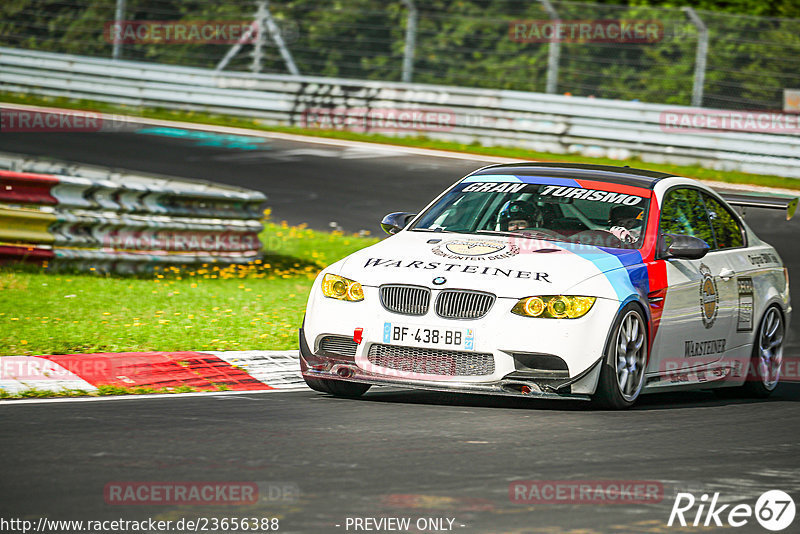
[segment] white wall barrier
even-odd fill
[[[489,146],[516,146],[554,154],[579,153],[589,156],[623,159],[638,157],[645,161],[693,164],[724,171],[737,171],[800,178],[800,114],[718,110],[503,90],[490,90],[393,82],[367,81],[301,76],[222,72],[205,69],[111,60],[0,47],[0,90],[90,100],[139,107],[153,107],[221,113],[261,119],[264,123],[319,128],[343,128],[402,136],[419,135],[465,143],[477,142]]]

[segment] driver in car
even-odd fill
[[[541,217],[536,208],[529,203],[524,201],[509,201],[503,207],[498,215],[499,229],[502,231],[507,231],[512,232],[541,226]]]
[[[615,206],[610,210],[608,221],[609,231],[624,243],[633,243],[637,242],[640,236],[642,228],[642,223],[643,209],[635,206]]]

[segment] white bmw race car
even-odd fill
[[[393,213],[381,225],[392,236],[327,267],[313,284],[300,337],[301,371],[310,388],[340,396],[358,397],[375,384],[459,392],[545,398],[592,399],[609,408],[626,408],[643,393],[681,389],[736,387],[749,395],[768,396],[779,382],[784,337],[791,314],[788,275],[776,250],[755,235],[731,205],[785,209],[792,216],[798,199],[719,194],[696,181],[666,174],[623,167],[542,163],[493,165],[475,171],[446,190],[419,214]]]

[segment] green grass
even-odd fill
[[[312,282],[321,268],[355,251],[378,241],[374,238],[314,231],[306,228],[267,223],[261,238],[268,248],[262,261],[243,266],[221,267],[170,268],[148,277],[125,277],[90,273],[44,272],[34,267],[4,268],[0,275],[0,355],[23,355],[134,351],[229,350],[276,350],[297,348],[297,335]]]
[[[379,241],[378,237],[370,236],[368,232],[364,235],[347,235],[341,232],[325,232],[309,229],[305,225],[289,226],[284,223],[279,224],[267,222],[264,230],[260,236],[262,242],[269,253],[283,256],[297,260],[292,264],[305,262],[309,264],[326,266],[354,252]],[[269,217],[269,209],[265,215]]]
[[[79,397],[93,396],[97,397],[104,396],[129,395],[158,394],[172,394],[196,392],[200,390],[184,385],[172,388],[122,387],[110,385],[99,385],[96,391],[89,391],[78,389],[62,389],[53,391],[33,388],[13,393],[0,389],[0,399],[17,399],[50,398]],[[223,386],[219,386],[217,390],[222,391],[229,389]]]
[[[749,184],[800,190],[800,180],[770,175],[751,174],[735,171],[719,171],[695,165],[687,166],[644,162],[637,158],[625,160],[586,157],[581,155],[544,153],[513,147],[487,147],[477,144],[465,144],[435,140],[425,137],[394,137],[378,134],[367,134],[335,130],[323,130],[267,125],[258,120],[240,117],[193,112],[120,106],[91,101],[51,97],[42,97],[16,93],[0,92],[0,101],[15,103],[77,109],[87,109],[99,112],[123,114],[151,118],[244,128],[332,138],[389,144],[530,160],[571,162],[616,165],[628,164],[634,167],[699,179],[741,184]]]

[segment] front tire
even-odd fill
[[[597,391],[593,400],[601,407],[611,409],[627,409],[636,402],[644,384],[645,370],[648,360],[648,339],[645,319],[639,307],[631,302],[621,312],[611,331],[602,364]]]
[[[309,387],[314,390],[319,392],[328,393],[338,397],[355,398],[362,396],[371,386],[367,384],[356,383],[330,379],[322,379],[303,376],[304,380]]]

